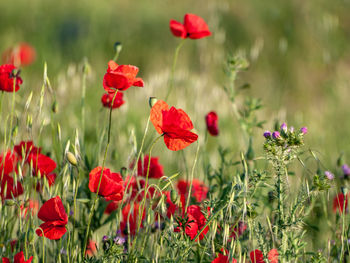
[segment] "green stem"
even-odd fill
[[[192,168],[191,173],[190,184],[189,191],[186,204],[185,209],[184,211],[186,212],[189,205],[191,194],[193,183],[194,172],[198,157],[199,149],[199,143],[197,140],[197,148],[194,162]]]
[[[93,216],[96,204],[97,204],[98,196],[99,191],[102,179],[103,173],[103,171],[105,167],[105,163],[110,142],[111,123],[112,121],[112,112],[114,101],[118,92],[118,90],[117,90],[114,95],[111,105],[109,115],[108,133],[107,138],[107,143],[104,155],[101,172],[99,180],[99,182],[95,196],[95,198],[91,208],[90,211],[89,215],[87,228],[84,241],[84,246],[83,253],[82,257],[84,258],[85,256],[86,248],[89,234],[91,221]]]
[[[10,122],[9,138],[9,142],[11,145],[12,138],[12,134],[13,122],[15,106],[15,97],[16,91],[15,93],[16,85],[16,79],[17,81],[16,75],[13,80],[13,90],[12,103]]]
[[[175,69],[179,52],[181,48],[185,42],[186,39],[183,39],[176,48],[173,60],[172,68],[169,83],[169,88],[166,96],[165,101],[167,101],[172,91],[174,84],[174,77]]]
[[[87,62],[84,63],[84,64],[82,80],[82,94],[81,105],[81,109],[82,127],[82,137],[84,142],[85,134],[85,104],[86,90],[86,86],[87,68]]]

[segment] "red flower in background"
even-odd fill
[[[103,170],[102,177],[98,194],[103,197],[107,200],[118,201],[123,198],[124,188],[123,184],[124,184],[122,177],[119,173],[111,173],[110,169],[104,168]],[[96,167],[90,172],[89,177],[89,187],[90,191],[96,193],[99,184],[102,168],[103,167]]]
[[[38,154],[41,152],[41,148],[35,146],[33,142],[31,141],[21,141],[20,143],[14,146],[14,150],[21,159],[26,159],[29,155],[30,154]]]
[[[342,213],[344,212],[344,208],[345,209],[345,213],[347,213],[348,201],[348,195],[344,195],[343,193],[339,193],[340,194],[336,194],[338,195],[334,197],[333,202],[333,210],[336,214],[338,208],[339,210],[339,212]]]
[[[87,245],[85,255],[89,256],[90,257],[94,257],[92,256],[96,255],[97,251],[96,242],[92,240],[89,240],[88,244]]]
[[[198,39],[206,37],[211,35],[211,33],[205,21],[200,17],[196,15],[192,14],[185,14],[184,18],[184,22],[183,24],[175,20],[170,20],[170,28],[173,35],[177,37],[185,38]]]
[[[257,249],[251,252],[250,253],[250,258],[252,263],[265,263],[264,259],[263,254],[260,250]],[[268,254],[268,259],[270,263],[278,263],[278,257],[279,255],[277,249],[271,249]]]
[[[229,259],[228,255],[224,255],[220,253],[219,253],[217,258],[216,258],[210,263],[229,263]],[[232,261],[232,263],[237,263],[237,260],[233,258]]]
[[[19,195],[23,194],[23,188],[20,182],[16,182],[18,183],[15,185],[14,184],[14,179],[10,176],[6,174],[2,174],[4,175],[0,175],[1,188],[0,189],[0,195],[1,199],[12,199],[12,195],[14,197],[20,196]],[[6,190],[5,192],[5,188],[6,186]]]
[[[206,119],[206,123],[208,131],[212,136],[217,136],[219,134],[218,123],[218,118],[217,114],[213,111],[207,114],[205,118]]]
[[[193,125],[188,115],[181,109],[177,109],[174,107],[169,108],[168,104],[162,100],[158,100],[152,108],[150,114],[150,118],[157,132],[164,135],[164,141],[169,150],[177,151],[185,148],[198,139],[198,135],[189,131],[193,129]]]
[[[132,86],[143,87],[145,82],[140,78],[135,78],[139,70],[138,67],[131,65],[119,65],[111,60],[108,64],[107,72],[104,76],[103,81],[103,86],[106,91],[113,94],[118,90],[121,91],[126,90]]]
[[[0,90],[7,92],[13,92],[13,91],[17,92],[20,88],[20,86],[23,82],[21,78],[19,76],[19,72],[15,73],[16,68],[14,65],[10,64],[5,64],[0,66]],[[16,78],[15,89],[14,86],[14,79]]]
[[[65,227],[68,222],[68,218],[61,200],[59,196],[50,199],[43,204],[38,213],[38,218],[45,222],[39,226],[42,229],[36,229],[36,234],[41,237],[43,231],[45,237],[52,240],[57,240],[61,238],[66,232],[66,228]]]
[[[197,179],[193,179],[192,183],[192,187],[191,196],[194,197],[197,202],[200,203],[206,199],[209,188],[201,181]],[[191,183],[184,180],[179,180],[177,184],[177,188],[180,195],[180,197],[184,210],[185,205],[188,195],[190,184]]]
[[[136,198],[137,201],[140,201],[144,199],[145,187],[145,180],[130,176],[127,176],[125,180],[124,187],[126,188],[127,186],[127,190],[125,191],[127,194],[131,193],[130,196],[130,200],[132,200]],[[151,187],[148,189],[147,198],[152,198],[154,195],[155,191],[154,187]]]
[[[109,203],[106,208],[104,212],[104,213],[109,215],[110,214],[118,208],[120,203],[119,201],[113,201]]]
[[[39,208],[39,202],[36,200],[28,200],[26,204],[24,206],[23,203],[20,207],[21,209],[21,213],[23,217],[27,217],[26,216],[29,210],[29,214],[30,212],[32,216],[38,212]]]
[[[0,178],[1,180],[1,175],[5,174],[8,175],[11,173],[16,171],[18,159],[16,155],[17,154],[12,153],[11,150],[10,150],[5,153],[2,153],[0,156]]]
[[[13,263],[31,263],[33,258],[33,256],[32,256],[27,260],[25,260],[23,252],[22,251],[18,253],[14,256],[14,260]],[[10,263],[10,262],[9,258],[3,257],[2,260],[3,263]]]
[[[103,94],[101,98],[101,101],[104,107],[111,108],[111,105],[113,100],[114,94],[112,93],[106,93],[108,94]],[[123,99],[123,93],[119,91],[114,99],[114,100],[112,108],[113,109],[121,107],[125,102]]]
[[[127,235],[127,234],[130,228],[130,235],[135,235],[139,222],[138,223],[139,217],[140,207],[139,203],[134,203],[134,205],[133,209],[131,209],[131,205],[129,202],[122,210],[122,220],[120,224],[120,228],[123,235]],[[145,217],[145,210],[143,210],[143,211],[141,222]],[[140,227],[143,227],[142,221]]]
[[[163,170],[163,166],[159,164],[158,157],[151,157],[149,173],[149,178],[160,178],[164,175]],[[141,159],[138,162],[138,175],[146,177],[147,173],[149,158],[148,154],[144,157],[143,164]]]
[[[37,153],[35,154],[29,154],[27,161],[30,165],[31,162],[33,167],[33,172],[36,177],[40,172],[41,177],[42,176],[47,176],[52,173],[55,168],[56,168],[56,164],[54,160],[53,160],[49,157],[43,154]]]
[[[206,223],[206,219],[199,206],[195,205],[192,205],[187,208],[187,215],[188,219],[186,223],[185,231],[186,235],[190,237],[193,240],[198,233],[202,230]],[[199,236],[199,240],[202,240],[209,230],[209,229],[208,225],[202,232]],[[175,228],[174,232],[180,232],[180,229],[181,225],[180,223],[180,227]]]
[[[238,226],[234,227],[232,234],[231,233],[230,238],[233,238],[234,240],[238,237],[242,235],[247,228],[247,224],[242,222],[240,222],[239,221]]]
[[[3,52],[2,57],[4,63],[8,64],[12,64],[18,67],[21,66],[26,66],[31,64],[35,61],[36,57],[36,52],[34,48],[30,45],[27,43],[20,43],[14,47],[8,49]]]

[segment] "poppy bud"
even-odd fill
[[[57,113],[58,111],[58,105],[56,101],[57,100],[55,100],[52,105],[52,111],[53,113]]]
[[[170,195],[171,201],[175,204],[176,204],[178,199],[176,191],[173,189],[172,189],[170,193]]]
[[[67,158],[70,163],[71,164],[75,166],[77,166],[77,160],[73,153],[69,152],[67,152],[66,155]]]
[[[30,229],[27,234],[27,239],[31,244],[34,240],[34,233],[33,229]]]
[[[16,136],[18,132],[18,125],[16,125],[12,130],[12,137],[16,137]]]
[[[11,199],[9,199],[5,201],[5,205],[8,206],[14,206],[15,205],[15,201]]]
[[[87,59],[84,63],[83,68],[83,74],[89,74],[91,70],[89,63],[88,64]]]
[[[28,114],[26,124],[28,129],[31,129],[32,127],[32,117],[33,116],[29,115]]]
[[[116,54],[119,54],[120,53],[122,49],[122,45],[121,42],[115,42],[114,47]]]
[[[157,99],[156,97],[150,97],[149,100],[149,105],[151,109],[154,105],[155,103],[156,105]]]
[[[120,171],[121,174],[124,179],[127,173],[127,168],[126,167],[122,167]]]

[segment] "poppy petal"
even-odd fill
[[[59,196],[50,199],[43,204],[38,213],[38,218],[42,220],[43,221],[60,221],[65,224],[68,222],[68,218],[61,200]]]
[[[200,17],[196,15],[192,14],[186,14],[184,18],[184,26],[190,39],[199,39],[211,35],[211,33],[205,21]]]
[[[175,20],[170,20],[169,27],[170,25],[170,29],[173,35],[177,37],[186,38],[187,33],[185,28],[184,25],[179,22]]]
[[[42,236],[42,232],[43,232],[45,237],[52,240],[57,240],[61,238],[66,232],[66,230],[65,225],[55,225],[50,222],[46,222],[40,225],[40,227],[41,229],[37,229],[36,232],[36,233],[38,236]],[[40,230],[42,229],[42,231]]]
[[[168,104],[165,102],[161,100],[158,100],[154,105],[151,110],[150,115],[150,119],[156,130],[159,134],[162,134],[163,132],[161,128],[163,124],[163,111],[167,111],[169,108]]]

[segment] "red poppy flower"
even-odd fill
[[[139,217],[139,213],[141,209],[139,203],[134,203],[134,207],[132,211],[131,210],[131,205],[129,202],[122,210],[122,220],[120,224],[120,228],[122,232],[123,236],[128,234],[130,228],[130,235],[135,235],[139,222],[138,223]],[[145,216],[145,211],[143,208],[143,212],[142,219],[140,220],[144,220]],[[143,227],[142,221],[140,227]]]
[[[54,185],[57,175],[56,173],[51,173],[47,175],[45,173],[44,177],[47,179],[49,187],[52,187],[50,186]],[[41,191],[42,183],[43,182],[38,182],[36,186],[36,191],[40,192]]]
[[[1,175],[4,174],[8,175],[11,173],[16,171],[18,159],[16,155],[9,150],[5,153],[2,153],[0,156],[0,177],[1,179]]]
[[[111,108],[111,105],[113,100],[114,94],[112,93],[106,93],[108,94],[103,94],[102,98],[101,96],[101,101],[104,107]],[[115,98],[114,97],[114,101],[112,109],[118,108],[124,104],[125,102],[123,99],[123,94],[122,92],[118,92]]]
[[[49,157],[43,154],[37,153],[35,154],[29,154],[27,161],[30,165],[31,162],[33,167],[33,172],[35,176],[39,174],[39,172],[41,176],[47,176],[52,173],[52,171],[56,168],[56,164],[54,160],[53,160]]]
[[[20,143],[14,146],[14,150],[21,159],[25,159],[27,158],[29,154],[37,154],[41,152],[41,148],[35,146],[32,141],[21,141]]]
[[[163,166],[159,164],[158,157],[151,157],[149,173],[149,178],[160,178],[164,175],[163,170]],[[147,154],[144,158],[143,163],[142,165],[142,160],[139,160],[138,163],[138,175],[146,177],[147,173],[149,158],[149,157]]]
[[[22,204],[20,207],[21,209],[21,213],[23,217],[27,217],[26,216],[29,210],[29,214],[30,212],[32,216],[38,212],[39,208],[39,202],[36,200],[28,200],[26,206]]]
[[[17,182],[16,186],[15,184],[14,186],[14,179],[10,176],[6,174],[2,174],[4,175],[0,175],[1,188],[0,189],[0,195],[1,199],[12,199],[12,195],[14,197],[20,196],[19,195],[23,194],[23,188],[20,182]],[[6,193],[5,190],[5,186],[6,188]]]
[[[169,108],[168,104],[162,100],[158,100],[152,108],[150,114],[150,118],[157,132],[164,135],[164,141],[169,150],[177,151],[185,148],[198,139],[198,135],[189,131],[193,129],[193,125],[188,115],[181,109],[177,109],[174,107]]]
[[[345,213],[347,213],[348,201],[348,195],[345,196],[343,193],[336,194],[338,195],[334,197],[333,202],[333,210],[336,214],[338,208],[341,215],[343,212],[345,208]]]
[[[92,240],[90,240],[87,245],[85,255],[89,256],[90,257],[94,257],[92,256],[96,255],[97,251],[96,242]]]
[[[13,92],[13,91],[17,92],[20,88],[20,86],[23,82],[21,78],[19,77],[19,73],[17,72],[15,77],[14,72],[14,70],[17,68],[13,65],[9,64],[5,64],[0,66],[0,90],[7,92]],[[14,88],[14,86],[14,78],[16,78],[16,83]]]
[[[190,237],[193,240],[198,233],[202,230],[206,223],[206,219],[199,206],[195,205],[192,205],[187,208],[187,215],[188,219],[186,225],[185,231],[186,235]],[[209,230],[209,229],[208,225],[199,236],[199,240],[202,240]],[[174,231],[176,232],[180,232],[180,227],[176,227]]]
[[[14,260],[13,263],[31,263],[33,258],[33,256],[32,256],[27,260],[25,260],[23,252],[22,251],[18,253],[14,256]],[[2,260],[3,263],[10,263],[10,262],[9,258],[3,257]]]
[[[61,238],[66,232],[66,228],[65,227],[68,222],[68,218],[61,200],[59,196],[50,199],[43,204],[38,213],[38,218],[45,222],[39,226],[42,229],[36,229],[36,234],[41,237],[43,231],[45,237],[52,240],[57,240]]]
[[[140,201],[144,199],[145,187],[145,180],[130,176],[127,176],[125,180],[124,186],[125,188],[128,186],[127,190],[125,192],[128,194],[130,194],[129,200],[133,200],[136,198],[137,201]],[[152,198],[154,195],[155,191],[154,187],[151,187],[148,189],[147,198]],[[130,183],[129,181],[130,179]]]
[[[260,250],[257,249],[251,252],[250,253],[250,258],[252,263],[265,263],[264,259],[263,254]]]
[[[186,14],[184,17],[184,23],[182,24],[179,22],[175,20],[170,20],[170,29],[174,36],[184,38],[198,39],[212,35],[205,21],[200,17],[196,15],[192,14]]]
[[[213,111],[207,114],[205,120],[206,118],[206,123],[208,131],[212,136],[217,136],[219,134],[218,123],[218,118],[217,114]]]
[[[269,263],[278,263],[278,258],[279,254],[277,250],[278,249],[271,249],[268,254],[268,257]]]
[[[145,82],[140,78],[135,78],[139,70],[138,67],[131,65],[119,65],[111,60],[108,64],[107,72],[104,76],[103,81],[103,86],[106,91],[110,93],[114,94],[116,90],[122,91],[126,90],[132,86],[143,87]]]
[[[252,263],[265,263],[264,259],[263,254],[260,250],[257,249],[251,252],[250,253],[250,258]],[[270,263],[278,263],[278,257],[279,255],[277,249],[271,249],[268,254],[268,259]]]
[[[210,263],[229,263],[229,259],[228,255],[224,255],[220,253],[219,253],[217,258],[216,258]],[[232,261],[232,263],[237,263],[237,260],[233,258]]]
[[[107,200],[118,201],[123,198],[124,188],[123,184],[124,184],[122,177],[119,173],[111,173],[110,169],[104,168],[103,170],[102,177],[98,194],[103,197]],[[90,191],[96,193],[99,184],[102,168],[103,167],[96,167],[90,172],[89,177],[89,187]]]
[[[13,47],[8,49],[3,52],[2,57],[3,61],[7,64],[12,64],[18,66],[26,66],[31,64],[35,61],[36,57],[36,52],[34,48],[32,46],[27,43],[21,43]]]
[[[198,203],[200,203],[206,199],[209,188],[201,181],[197,179],[193,179],[192,183],[192,187],[191,196],[193,196]],[[177,188],[179,192],[181,200],[184,207],[185,202],[186,202],[189,190],[190,184],[191,183],[184,180],[179,180],[177,184]]]

